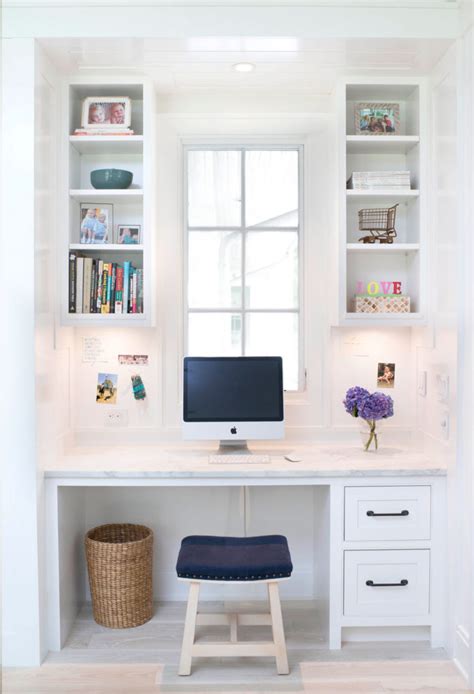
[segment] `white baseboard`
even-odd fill
[[[403,627],[343,627],[342,632],[342,642],[362,642],[415,641],[430,641],[430,626],[405,626]]]

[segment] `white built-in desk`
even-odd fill
[[[318,596],[328,600],[329,612],[329,640],[331,648],[340,648],[342,629],[352,627],[430,627],[432,646],[445,645],[445,547],[446,529],[445,484],[446,469],[442,464],[433,462],[421,452],[408,448],[386,445],[378,453],[366,453],[356,446],[333,444],[283,444],[252,446],[255,451],[272,455],[271,463],[246,465],[208,463],[209,446],[170,444],[155,446],[76,447],[70,450],[44,471],[47,503],[49,614],[49,648],[59,651],[67,637],[83,598],[84,575],[77,577],[79,562],[83,573],[82,541],[85,528],[84,509],[87,505],[86,490],[101,487],[101,503],[107,508],[107,489],[178,487],[239,487],[247,491],[259,487],[259,494],[276,487],[312,487],[317,497],[314,534],[318,563]],[[302,462],[294,463],[285,460],[284,454],[296,450]],[[166,527],[173,527],[173,519],[166,517]],[[259,534],[259,527],[249,527],[251,534]],[[176,507],[176,518],[183,514],[183,508]],[[188,527],[188,535],[199,530]],[[297,578],[298,567],[296,563],[293,576]],[[221,528],[216,526],[214,534],[220,534]]]

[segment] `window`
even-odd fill
[[[301,382],[300,345],[299,258],[300,234],[301,164],[302,150],[298,147],[214,147],[186,147],[187,211],[186,219],[187,251],[187,355],[208,356],[274,355],[283,357],[285,390],[297,390]]]

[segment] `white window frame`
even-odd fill
[[[219,313],[240,314],[242,319],[241,343],[243,356],[245,351],[245,314],[266,313],[292,313],[298,315],[298,388],[289,392],[293,393],[304,392],[306,385],[306,372],[304,362],[304,320],[303,294],[304,280],[303,274],[304,216],[304,144],[279,143],[265,144],[255,143],[249,144],[221,143],[217,144],[213,143],[182,143],[184,168],[183,177],[183,254],[184,258],[183,287],[183,354],[188,355],[188,317],[190,313]],[[194,231],[217,231],[239,231],[242,235],[242,277],[245,277],[245,245],[247,231],[257,231],[264,233],[271,231],[295,231],[298,235],[298,307],[294,309],[245,309],[245,299],[243,291],[241,308],[189,308],[188,302],[189,246],[189,232]],[[250,150],[265,151],[298,151],[298,227],[268,227],[257,229],[245,226],[245,152]],[[239,226],[189,227],[188,222],[188,151],[212,151],[238,151],[242,153],[241,162],[241,190],[242,194],[241,215],[241,222]]]

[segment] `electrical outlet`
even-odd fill
[[[104,425],[107,427],[124,427],[128,426],[128,414],[127,410],[114,410],[109,411],[105,413],[104,420]]]
[[[436,376],[436,385],[438,401],[443,403],[447,403],[449,399],[449,376],[445,373],[438,373]]]

